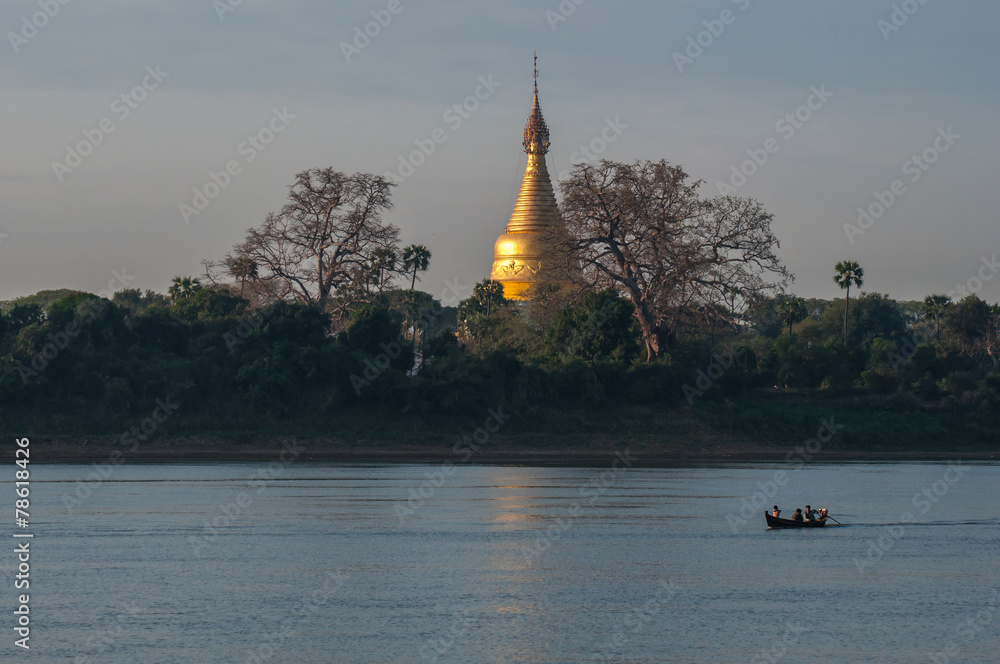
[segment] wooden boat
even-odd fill
[[[772,516],[770,512],[765,511],[766,522],[769,528],[788,528],[811,527],[822,527],[826,525],[826,518],[809,521],[798,521]]]

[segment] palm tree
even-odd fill
[[[940,317],[944,314],[951,302],[950,296],[942,295],[928,295],[924,301],[924,311],[926,316],[931,316],[934,320],[936,338],[940,341]]]
[[[863,284],[863,270],[859,264],[855,261],[841,261],[836,264],[835,269],[837,273],[833,278],[835,282],[839,286],[846,291],[845,304],[844,331],[844,337],[843,342],[846,347],[847,343],[849,300],[849,295],[850,287],[854,285],[860,288]]]
[[[403,271],[408,274],[412,271],[411,287],[410,291],[414,289],[418,271],[421,272],[428,270],[431,253],[423,244],[412,244],[404,248],[402,256],[403,262]]]
[[[245,256],[227,257],[226,262],[227,270],[232,277],[240,281],[241,285],[240,297],[243,298],[246,281],[249,279],[255,279],[258,275],[258,264],[252,259]]]
[[[375,250],[372,254],[370,267],[377,276],[378,294],[379,305],[382,306],[383,296],[383,290],[388,278],[388,273],[395,271],[398,260],[395,250],[388,248],[380,248]]]
[[[410,290],[398,292],[398,307],[404,312],[404,337],[412,341],[419,359],[420,367],[424,367],[424,357],[425,337],[428,331],[428,326],[433,327],[434,321],[440,314],[440,305],[430,294]]]
[[[476,284],[474,288],[473,297],[480,308],[485,307],[487,317],[489,317],[494,304],[501,305],[504,301],[504,290],[502,282],[486,279]]]
[[[776,308],[781,321],[788,325],[788,331],[790,336],[792,333],[792,328],[794,324],[803,320],[808,316],[808,310],[805,304],[805,300],[799,297],[783,295],[778,298]]]
[[[194,295],[201,287],[200,281],[196,278],[175,276],[172,280],[172,283],[168,290],[168,294],[175,300],[180,299],[185,299]]]

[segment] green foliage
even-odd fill
[[[411,244],[403,249],[402,258],[402,265],[404,274],[411,274],[411,282],[410,289],[413,290],[419,273],[427,270],[432,256],[430,250],[425,246],[421,244]]]
[[[782,295],[777,298],[777,313],[782,324],[788,326],[788,333],[792,334],[793,325],[802,321],[808,316],[808,312],[804,299],[793,296],[787,295]]]
[[[963,398],[967,393],[971,393],[975,391],[977,387],[976,375],[966,372],[955,372],[950,374],[940,382],[939,386],[942,390],[959,399]]]
[[[555,318],[545,335],[546,352],[563,361],[581,361],[591,364],[598,362],[612,362],[628,364],[638,357],[641,351],[641,335],[633,313],[633,305],[611,289],[603,291],[586,293],[581,303],[564,308]]]
[[[527,316],[524,309],[511,306],[503,306],[493,310],[492,315],[474,314],[466,319],[466,327],[468,334],[464,344],[471,353],[484,357],[494,353],[509,353],[520,358],[534,358],[543,354],[544,345],[543,330],[534,320]]]
[[[930,295],[926,297],[921,306],[924,314],[926,318],[933,321],[936,337],[940,339],[940,330],[941,320],[948,311],[951,304],[951,298],[946,295]]]
[[[346,343],[352,349],[372,357],[384,356],[389,358],[392,367],[405,372],[413,367],[414,359],[413,345],[405,340],[403,330],[403,318],[399,313],[371,305],[366,305],[352,315],[346,328]]]
[[[45,317],[44,312],[41,306],[37,304],[17,304],[10,309],[7,314],[0,314],[0,331],[4,334],[16,334],[23,328],[33,324],[39,324],[44,321]]]
[[[1000,351],[1000,307],[990,305],[974,295],[969,295],[949,307],[944,319],[944,331],[947,341],[961,353],[982,367],[997,367],[997,356]]]
[[[842,261],[837,263],[835,267],[836,273],[833,278],[835,282],[841,289],[845,290],[844,310],[843,325],[844,323],[843,338],[844,345],[848,344],[850,289],[853,285],[860,288],[863,284],[863,268],[855,261]]]
[[[168,309],[164,307],[152,307],[133,317],[132,329],[138,343],[145,347],[178,355],[185,355],[189,347],[191,335],[190,326],[181,321]]]
[[[459,304],[459,317],[464,321],[477,315],[489,317],[492,313],[510,305],[510,301],[505,298],[503,283],[487,279],[475,284],[472,296]]]
[[[177,300],[173,305],[172,309],[176,316],[184,320],[192,322],[200,320],[205,321],[234,316],[240,316],[246,311],[248,304],[246,300],[223,291],[212,288],[201,288],[195,290],[192,294]]]
[[[1,303],[0,310],[4,310],[8,311],[18,307],[36,307],[44,314],[53,303],[69,296],[85,292],[72,289],[56,289],[52,290],[43,290],[31,295],[17,298],[9,302]]]
[[[861,369],[858,365],[857,351],[844,348],[836,337],[825,335],[821,326],[815,323],[803,327],[797,335],[782,337],[775,342],[762,364],[765,369],[773,372],[779,387],[795,389],[819,388],[830,390],[841,390],[850,385]]]
[[[504,338],[497,338],[497,329],[501,328],[499,333],[508,333],[513,331],[509,323],[517,318],[519,312],[509,310],[512,303],[504,297],[504,291],[502,282],[487,279],[475,284],[472,296],[459,303],[457,314],[459,329],[462,336],[470,338],[477,350],[480,342],[487,348],[487,352],[496,346],[498,341],[501,347],[504,343]],[[495,316],[502,316],[504,320],[490,320]],[[519,341],[524,342],[523,337]]]
[[[329,341],[327,331],[330,327],[330,317],[316,308],[305,304],[280,301],[269,306],[261,315],[263,321],[259,328],[259,340],[265,344],[289,343],[300,346],[321,346]]]
[[[849,346],[866,350],[876,338],[898,340],[906,333],[906,321],[897,303],[886,295],[878,293],[865,293],[855,298],[851,304],[848,316],[849,323],[847,341]],[[834,337],[844,318],[846,301],[837,301],[820,316],[820,322],[826,334]]]
[[[915,347],[910,354],[909,358],[895,367],[898,373],[915,377],[928,377],[935,380],[944,377],[946,369],[946,358],[939,353],[940,347],[935,343],[924,343]]]
[[[873,393],[890,393],[895,391],[899,385],[899,381],[892,373],[873,370],[866,370],[861,373],[862,381],[867,389]]]
[[[460,338],[453,329],[455,309],[443,309],[428,293],[386,290],[386,308],[370,305],[354,311],[341,335],[330,336],[331,318],[314,306],[281,302],[257,310],[229,291],[205,287],[169,302],[161,295],[126,288],[109,300],[75,291],[46,305],[20,304],[0,315],[0,416],[35,414],[49,429],[87,427],[115,432],[168,397],[184,404],[180,421],[243,431],[307,419],[313,424],[348,413],[407,413],[411,416],[463,418],[501,405],[529,421],[586,408],[600,413],[639,407],[673,414],[689,403],[717,429],[759,435],[786,435],[793,427],[774,410],[749,404],[784,396],[840,402],[857,399],[887,412],[872,421],[897,424],[901,412],[922,419],[926,410],[958,424],[923,421],[934,441],[952,440],[946,426],[957,426],[988,441],[996,437],[995,413],[1000,406],[1000,374],[989,372],[997,311],[975,297],[947,306],[941,340],[883,294],[865,294],[851,301],[851,345],[843,347],[838,328],[844,304],[775,299],[765,304],[777,313],[785,302],[803,306],[809,314],[787,334],[786,319],[778,319],[773,338],[755,323],[746,331],[732,329],[681,336],[653,363],[644,363],[631,304],[612,290],[588,293],[577,304],[544,308],[506,301],[486,281],[462,307],[466,329]],[[414,328],[424,361],[414,372]],[[717,418],[737,413],[746,419],[738,424]],[[866,433],[854,442],[875,445]],[[588,429],[566,420],[567,430]],[[351,430],[364,435],[359,418]]]
[[[139,288],[127,288],[113,293],[112,302],[125,313],[127,319],[131,319],[135,314],[140,313],[153,306],[168,306],[169,302],[168,298],[151,290],[146,290],[144,294]]]

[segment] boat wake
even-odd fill
[[[1000,526],[1000,520],[996,519],[983,519],[979,520],[950,520],[918,522],[912,521],[907,522],[901,521],[873,523],[857,523],[843,524],[857,527],[861,527],[880,528],[890,526],[936,527],[945,526],[960,526],[973,525]],[[831,523],[827,526],[833,526],[837,524]]]

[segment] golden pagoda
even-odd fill
[[[558,222],[557,205],[545,158],[549,148],[549,131],[542,114],[538,99],[538,76],[536,55],[534,74],[534,99],[532,109],[524,131],[523,147],[528,156],[526,169],[515,207],[503,235],[496,241],[490,279],[501,282],[504,287],[504,296],[509,299],[520,300],[530,299],[532,286],[542,282],[540,273],[545,254],[545,233]]]

